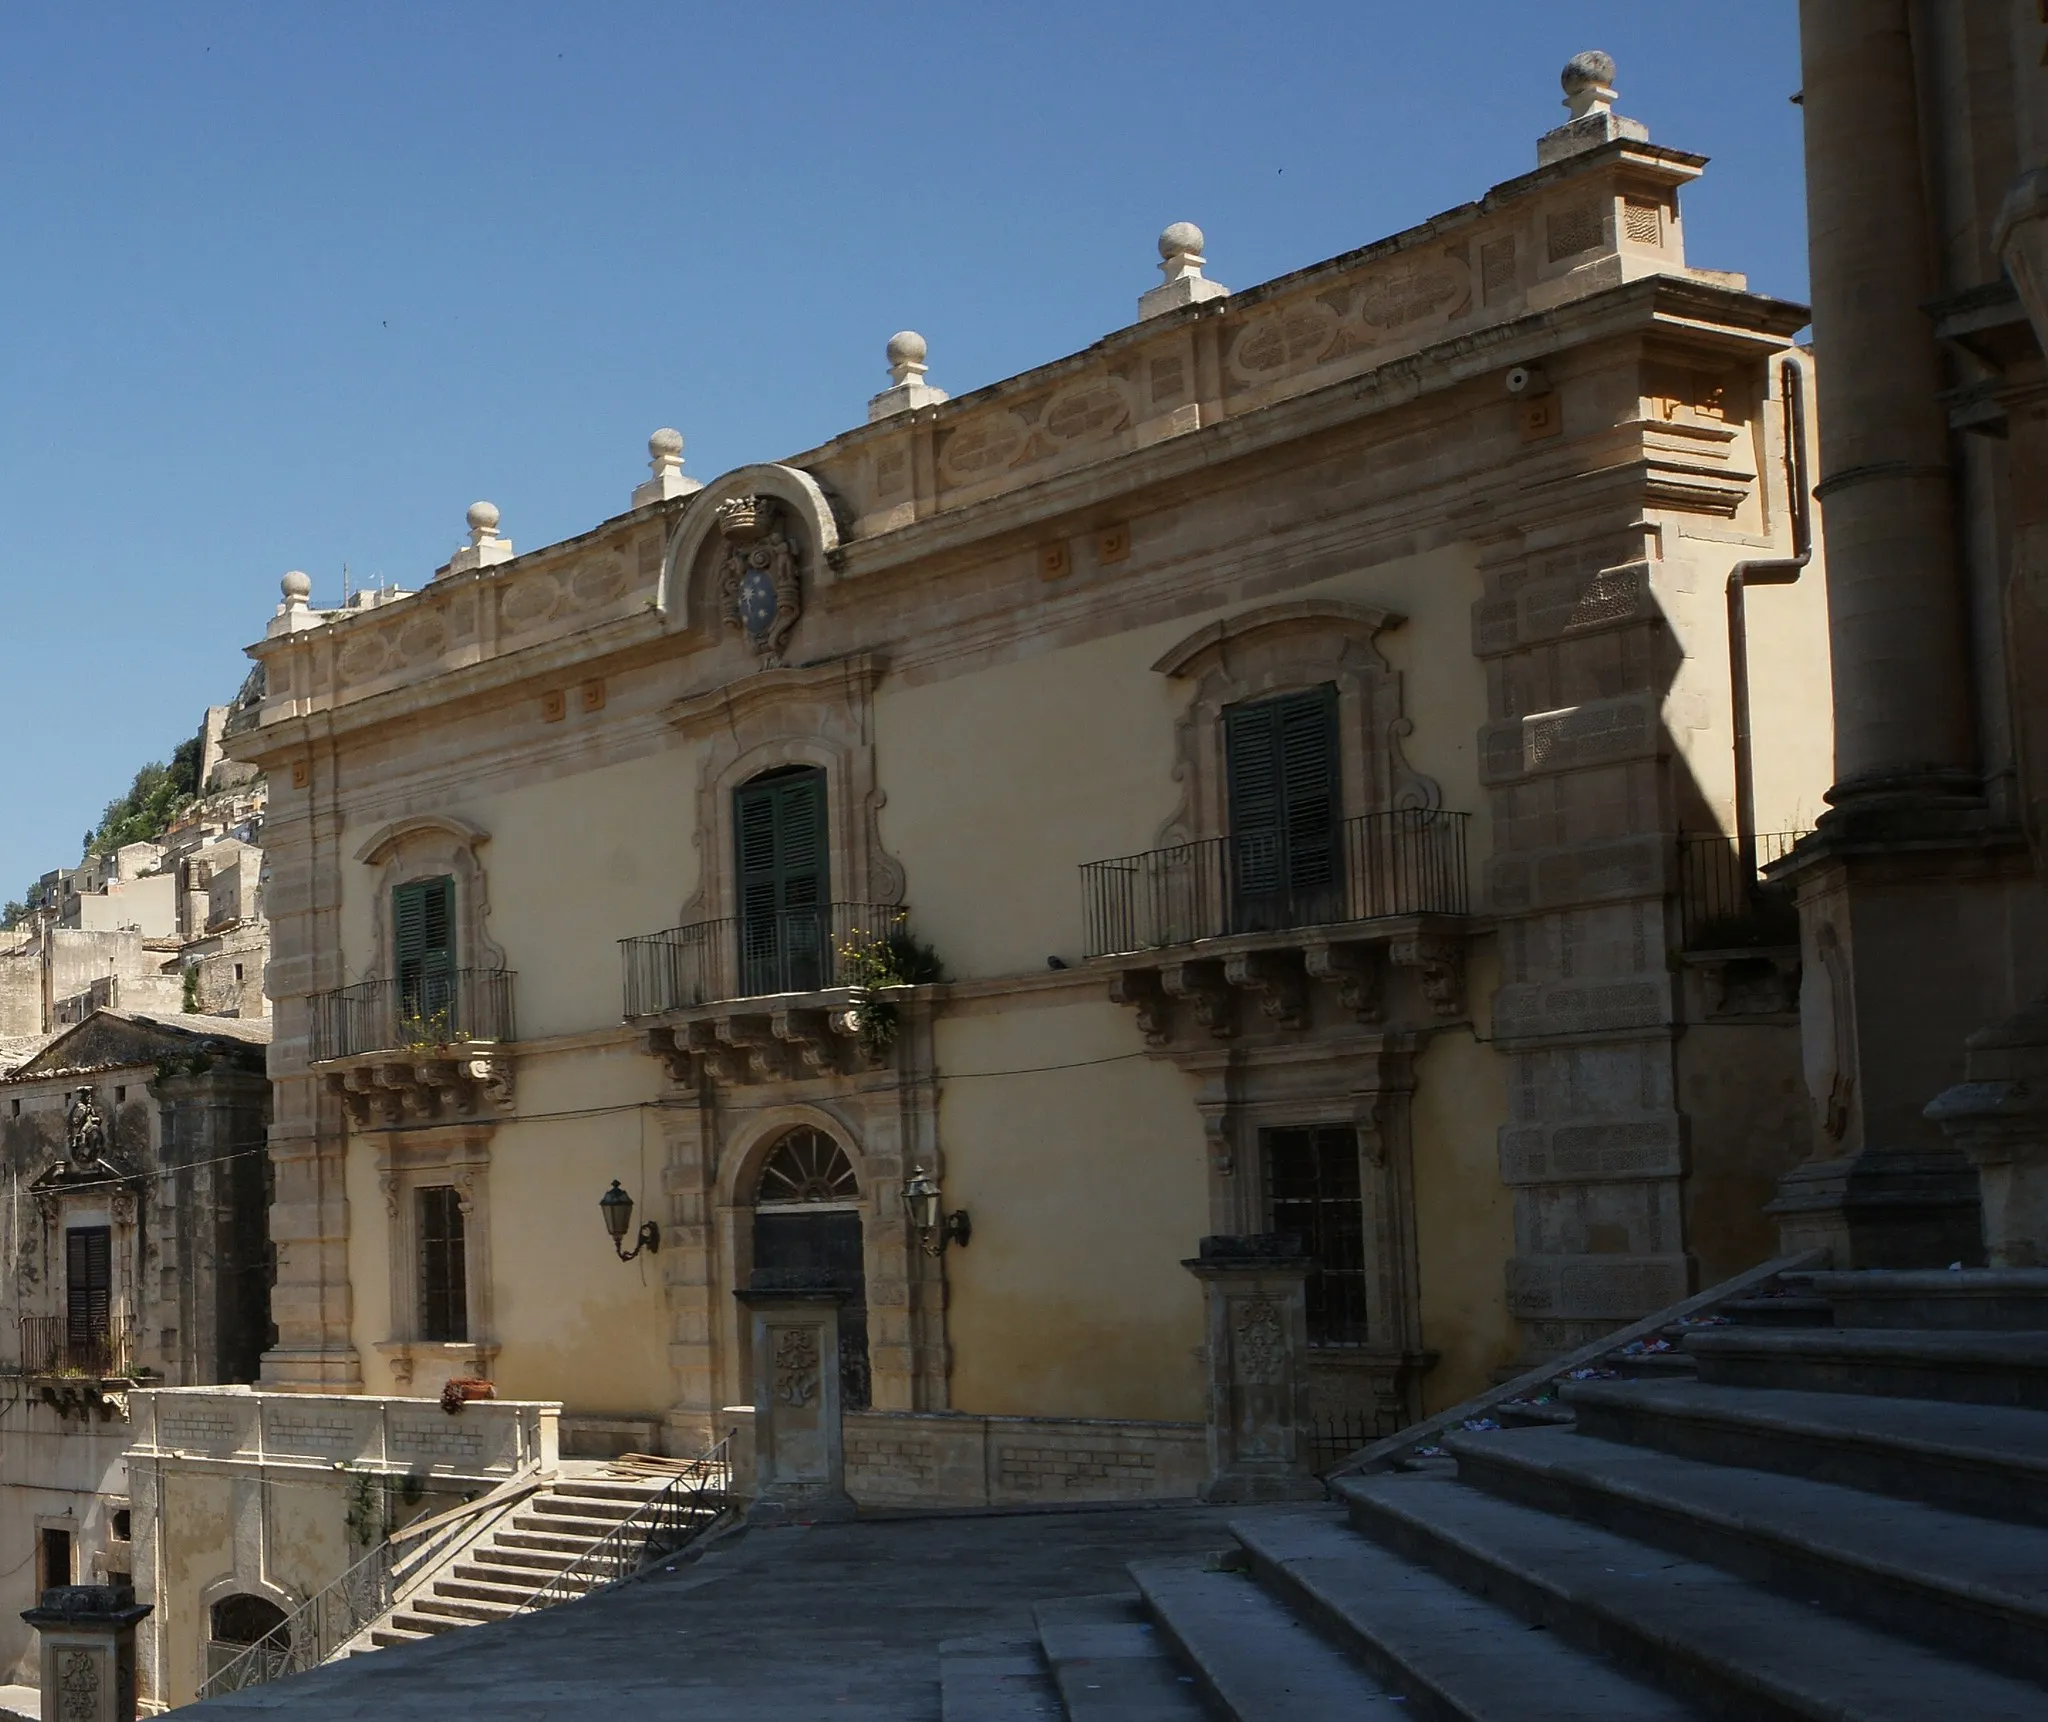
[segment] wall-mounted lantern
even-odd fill
[[[600,1199],[599,1206],[608,1233],[620,1261],[631,1261],[643,1250],[658,1254],[660,1243],[659,1227],[652,1219],[641,1223],[634,1249],[630,1252],[624,1249],[623,1242],[631,1227],[634,1204],[632,1197],[623,1190],[619,1181],[614,1179],[610,1188]]]
[[[958,1242],[963,1248],[970,1242],[972,1230],[970,1217],[964,1208],[947,1215],[943,1212],[941,1188],[926,1168],[917,1167],[904,1187],[904,1198],[912,1226],[917,1231],[924,1253],[934,1257],[940,1257],[948,1243]]]

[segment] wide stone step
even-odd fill
[[[1389,1548],[1559,1637],[1714,1713],[1760,1722],[2040,1722],[2048,1697],[2038,1685],[1947,1656],[1879,1628],[1804,1606],[1719,1568],[1449,1481],[1399,1476],[1340,1480],[1332,1486],[1349,1507],[1354,1526]]]
[[[432,1637],[474,1623],[442,1615],[422,1613],[410,1606],[391,1618],[388,1624],[389,1630],[407,1635],[408,1642],[423,1637]]]
[[[421,1641],[432,1635],[425,1632],[409,1630],[393,1622],[372,1629],[369,1636],[371,1644],[378,1648],[392,1648]]]
[[[1446,1722],[1689,1722],[1697,1711],[1548,1634],[1530,1632],[1521,1620],[1345,1527],[1342,1511],[1265,1513],[1231,1522],[1263,1585],[1320,1623],[1359,1657],[1385,1688],[1415,1703],[1420,1714]]]
[[[992,1634],[941,1641],[939,1648],[941,1722],[1049,1722],[1063,1715],[1059,1694],[1035,1637],[1016,1634]]]
[[[493,1576],[479,1576],[475,1568],[458,1567],[452,1575],[436,1581],[431,1590],[432,1595],[496,1603],[515,1610],[525,1603],[547,1581],[544,1576],[525,1583],[509,1583]]]
[[[1038,1604],[1033,1609],[1043,1656],[1069,1722],[1215,1722],[1192,1676],[1175,1661],[1167,1641],[1134,1595],[1079,1598]]]
[[[1813,1293],[1829,1301],[1836,1326],[1847,1328],[1926,1329],[1986,1331],[2048,1331],[2048,1270],[1973,1269],[1969,1270],[1869,1271],[1815,1274],[1811,1281]]]
[[[572,1521],[581,1524],[596,1524],[604,1531],[615,1528],[631,1516],[631,1510],[607,1511],[604,1503],[576,1500],[566,1500],[542,1496],[529,1500],[515,1517],[522,1519],[540,1519]]]
[[[563,1515],[520,1514],[513,1519],[511,1529],[522,1532],[537,1532],[580,1541],[585,1547],[606,1537],[618,1528],[618,1523]]]
[[[1454,1434],[1444,1441],[1469,1483],[1547,1512],[1564,1513],[1607,1530],[1718,1566],[1765,1585],[2036,1680],[2048,1680],[2048,1531],[2032,1525],[2002,1524],[1844,1487],[1604,1442],[1579,1433],[1545,1430]]]
[[[1687,1340],[1704,1382],[1732,1386],[1844,1392],[1877,1396],[1923,1398],[2048,1410],[2048,1333],[2009,1332],[1837,1328],[1777,1331],[1728,1327],[1693,1332]]]
[[[475,1549],[470,1558],[479,1564],[527,1573],[551,1573],[562,1570],[563,1561],[552,1551],[512,1547],[492,1544]]]
[[[506,1619],[518,1611],[518,1601],[487,1601],[442,1594],[438,1588],[425,1595],[414,1597],[409,1606],[410,1612],[422,1618],[446,1618],[457,1624]]]
[[[562,1535],[541,1531],[513,1530],[499,1531],[494,1542],[494,1547],[526,1549],[549,1554],[557,1564],[565,1564],[586,1552],[594,1539],[586,1539],[579,1535]]]
[[[1400,1716],[1391,1694],[1304,1619],[1305,1611],[1262,1589],[1249,1571],[1219,1570],[1191,1561],[1143,1561],[1129,1566],[1148,1608],[1217,1709],[1234,1722],[1349,1722],[1360,1715]]]
[[[1785,1294],[1734,1300],[1721,1306],[1720,1312],[1735,1326],[1794,1327],[1825,1327],[1835,1325],[1834,1305],[1816,1295]]]

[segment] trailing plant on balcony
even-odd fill
[[[894,1001],[885,996],[888,989],[942,982],[946,977],[944,967],[934,948],[899,924],[879,934],[853,929],[839,947],[840,979],[856,993],[849,1017],[865,1054],[877,1058],[894,1045],[900,1014]]]
[[[405,1050],[415,1055],[426,1055],[457,1045],[465,1044],[473,1038],[468,1030],[453,1029],[450,1009],[443,1007],[430,1013],[409,1013],[401,1020],[399,1031]]]

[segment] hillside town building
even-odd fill
[[[199,1690],[225,1603],[308,1598],[344,1571],[358,1485],[491,1489],[561,1455],[700,1451],[738,1427],[735,1466],[772,1478],[788,1413],[760,1398],[770,1361],[806,1406],[827,1374],[851,1503],[950,1506],[1183,1497],[1217,1481],[1216,1428],[1292,1347],[1307,1359],[1294,1423],[1330,1457],[1757,1262],[1776,1241],[1763,1205],[1812,1145],[1800,1079],[1796,939],[1754,865],[1810,825],[1830,773],[1825,565],[1806,519],[1814,363],[1790,343],[1807,313],[1686,260],[1680,196],[1706,165],[1614,112],[1611,65],[1584,63],[1532,170],[1414,229],[1253,288],[1220,286],[1191,223],[1167,227],[1135,320],[1084,351],[949,400],[912,332],[888,342],[889,384],[828,444],[698,483],[665,429],[626,511],[563,543],[517,553],[491,503],[422,589],[325,611],[295,573],[255,655],[264,695],[223,744],[267,779],[275,1334],[256,1391],[149,1392],[131,1461],[145,1689],[173,1704]],[[1275,1266],[1231,1239],[1301,1239],[1299,1332],[1256,1289]],[[445,1414],[429,1401],[482,1378],[504,1403]],[[1244,1440],[1227,1462],[1247,1490],[1267,1474]],[[1794,570],[1746,601],[1744,573]],[[830,1322],[771,1305],[825,1298]]]

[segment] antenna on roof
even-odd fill
[[[344,561],[342,565],[342,609],[348,609],[350,593],[350,581],[348,564]]]

